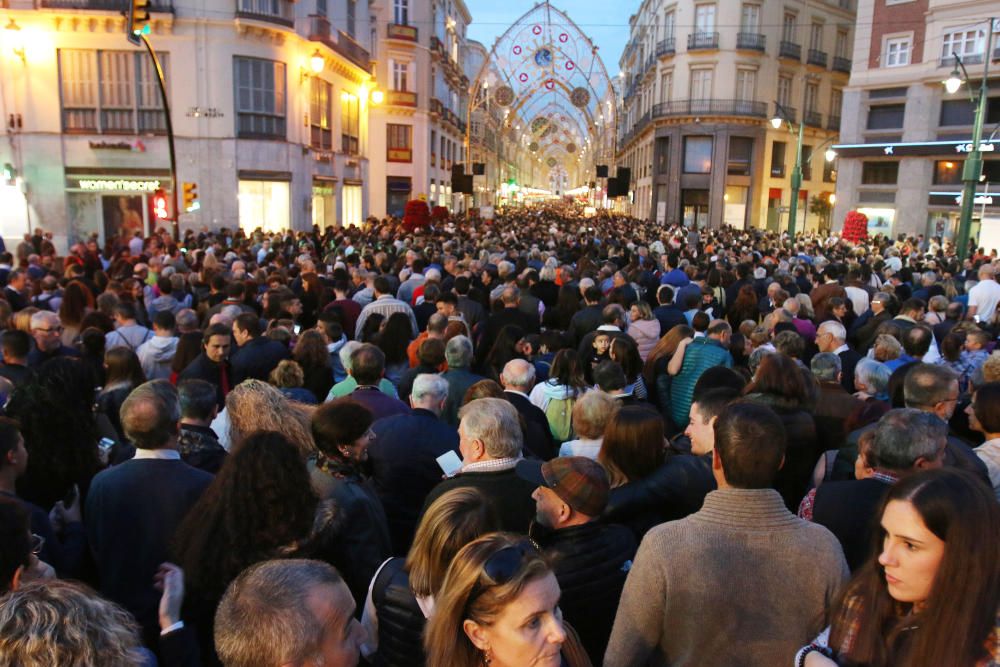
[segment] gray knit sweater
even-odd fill
[[[628,576],[604,661],[604,667],[636,667],[642,665],[671,665],[677,667],[772,667],[792,664],[796,651],[825,626],[825,609],[849,573],[838,539],[821,526],[798,519],[786,509],[780,495],[772,490],[723,489],[709,493],[701,510],[684,519],[659,525],[646,533]]]

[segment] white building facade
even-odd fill
[[[376,87],[369,56],[370,16],[367,5],[353,0],[233,0],[205,3],[188,0],[153,0],[148,38],[163,64],[175,138],[178,182],[196,184],[200,208],[179,214],[180,230],[223,227],[274,230],[361,223],[367,215],[369,180],[368,112],[370,94]],[[54,233],[58,247],[96,235],[100,242],[138,231],[149,233],[157,224],[152,210],[151,193],[181,186],[171,182],[164,116],[153,66],[146,52],[126,41],[123,18],[112,0],[9,0],[0,17],[7,28],[0,37],[0,107],[6,122],[0,138],[0,163],[13,165],[17,177],[0,185],[0,234],[11,240],[38,226]]]

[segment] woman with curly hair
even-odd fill
[[[101,665],[105,667],[138,667],[149,663],[150,655],[141,646],[137,624],[129,613],[119,606],[98,596],[96,592],[79,583],[56,580],[34,582],[6,595],[0,602],[0,659],[4,665],[16,665],[20,667],[50,667],[56,665]]]
[[[254,563],[275,558],[308,557],[315,554],[333,529],[325,513],[317,514],[319,502],[309,483],[309,474],[296,446],[285,435],[272,431],[258,431],[249,435],[227,458],[218,474],[179,526],[175,539],[177,561],[186,574],[188,616],[197,628],[205,664],[215,664],[212,636],[212,620],[217,606],[229,583],[243,570]]]
[[[231,452],[238,450],[249,435],[257,431],[268,430],[280,432],[296,446],[304,460],[315,454],[315,446],[309,428],[309,407],[293,403],[277,388],[263,381],[250,379],[239,384],[227,395],[225,413],[228,420],[228,430],[229,448]]]
[[[18,496],[47,510],[51,509],[56,502],[66,497],[75,483],[79,486],[81,496],[85,496],[91,480],[101,467],[97,443],[99,438],[93,409],[94,387],[90,370],[85,363],[77,359],[59,357],[46,362],[37,371],[33,381],[16,387],[6,408],[7,415],[19,421],[29,456],[28,468],[17,484]]]
[[[334,383],[333,370],[330,364],[330,355],[323,336],[320,332],[314,329],[303,330],[293,349],[292,357],[302,369],[304,377],[302,386],[309,391],[319,400],[325,399]]]

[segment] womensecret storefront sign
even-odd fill
[[[67,178],[67,188],[74,190],[90,192],[150,193],[162,188],[162,182],[157,179],[102,178],[88,177]]]

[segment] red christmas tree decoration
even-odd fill
[[[405,231],[410,232],[417,228],[427,227],[430,222],[430,213],[426,201],[418,200],[412,200],[407,202],[404,209],[403,226]]]
[[[842,238],[846,241],[857,244],[868,239],[868,219],[866,215],[857,211],[850,211],[845,218],[842,234]]]

